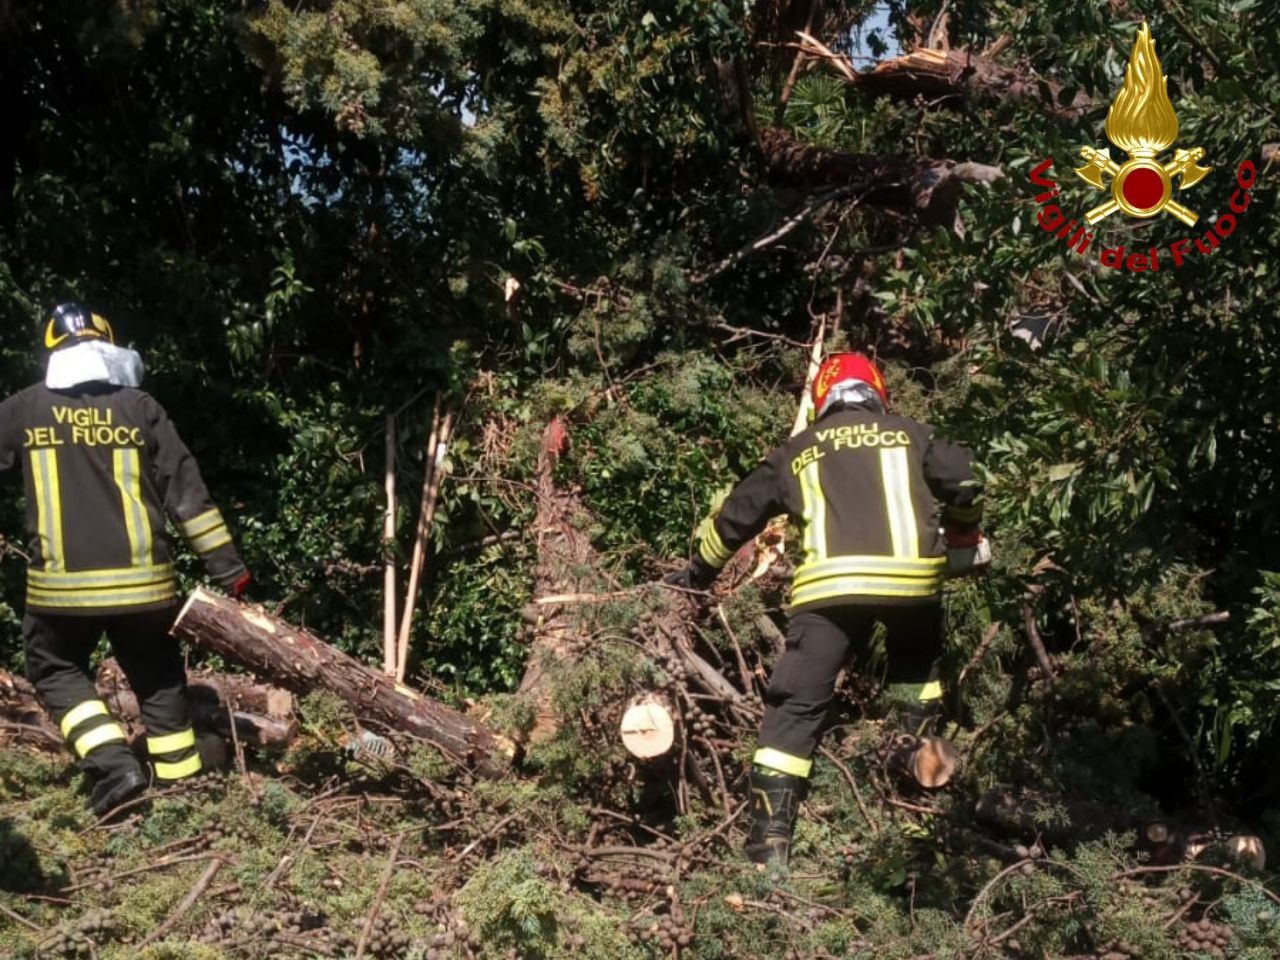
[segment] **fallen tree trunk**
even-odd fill
[[[536,742],[555,734],[559,723],[552,703],[551,676],[555,666],[571,660],[577,647],[586,640],[573,610],[559,599],[579,593],[597,593],[600,560],[589,539],[590,520],[575,493],[556,490],[553,467],[568,447],[570,439],[562,419],[557,416],[545,428],[539,459],[536,492],[537,563],[534,588],[536,598],[554,598],[557,602],[534,605],[525,614],[530,626],[530,648],[518,693],[534,704],[535,720],[529,738]]]
[[[286,691],[254,683],[246,677],[202,673],[193,675],[189,681],[188,694],[194,728],[230,736],[233,719],[236,726],[236,735],[241,741],[263,747],[277,747],[289,744],[298,735],[292,696]],[[49,752],[61,752],[65,745],[56,725],[51,721],[33,686],[24,679],[0,669],[0,746],[23,746]],[[111,657],[100,666],[96,683],[97,691],[117,720],[124,726],[131,741],[145,734],[138,702],[116,661]]]
[[[292,694],[285,690],[255,682],[249,677],[200,672],[189,675],[187,692],[193,726],[197,729],[211,731],[230,738],[235,723],[235,737],[245,743],[267,748],[286,746],[296,737],[298,730]],[[113,713],[126,727],[131,739],[144,733],[139,706],[122,670],[114,658],[108,658],[99,668],[96,685],[98,692]]]
[[[681,592],[654,586],[620,590],[601,575],[601,561],[587,534],[593,520],[576,491],[556,488],[553,465],[570,443],[563,424],[558,417],[546,427],[539,464],[536,524],[538,551],[534,601],[524,615],[530,626],[530,651],[519,693],[534,709],[535,719],[527,740],[537,744],[555,733],[564,719],[557,714],[553,695],[557,672],[574,664],[599,628],[592,623],[597,605],[626,597],[646,607],[630,637],[669,677],[646,689],[633,690],[600,712],[630,752],[649,761],[664,756],[682,756],[691,774],[705,786],[710,779],[699,770],[700,761],[687,753],[688,715],[694,701],[677,693],[674,684],[721,704],[738,725],[755,726],[758,708],[699,651],[710,653],[693,624],[698,610]],[[726,580],[742,579],[750,570],[748,551],[742,551],[730,563]],[[628,707],[660,702],[665,718],[653,713],[628,711]],[[709,770],[719,759],[706,763]]]
[[[22,745],[48,752],[59,752],[64,749],[63,740],[57,728],[48,717],[32,685],[22,677],[0,670],[0,746]]]
[[[1140,818],[1131,811],[1118,809],[1089,800],[1078,798],[1052,797],[997,788],[982,796],[975,805],[974,816],[978,823],[1003,835],[1026,840],[1042,840],[1048,845],[1070,847],[1085,841],[1096,840],[1108,832],[1121,833],[1142,826]]]
[[[321,688],[343,699],[363,722],[386,731],[407,735],[430,743],[456,765],[473,768],[486,775],[495,775],[507,767],[512,753],[511,745],[462,713],[416,693],[304,631],[298,629],[258,608],[245,605],[198,588],[184,607],[173,628],[174,635],[204,649],[211,650],[296,693],[305,694]]]
[[[1257,836],[1172,818],[1146,816],[1082,798],[1056,797],[996,789],[980,798],[975,807],[975,819],[979,824],[1004,836],[1029,842],[1043,850],[1050,847],[1071,849],[1081,843],[1096,840],[1109,833],[1117,835],[1132,833],[1135,839],[1134,848],[1153,864],[1166,865],[1202,860],[1209,854],[1261,870],[1266,866],[1266,849]]]

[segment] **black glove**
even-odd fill
[[[694,557],[684,568],[667,575],[663,579],[664,584],[687,590],[694,590],[703,591],[708,589],[717,577],[719,571],[706,564],[699,558]]]

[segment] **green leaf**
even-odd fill
[[[1079,471],[1081,464],[1074,462],[1066,462],[1051,466],[1048,471],[1048,479],[1052,482],[1059,482],[1067,479],[1075,474]]]

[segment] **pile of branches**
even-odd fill
[[[1153,943],[1223,957],[1266,934],[1226,924],[1227,905],[1249,904],[1280,927],[1280,899],[1256,878],[1266,863],[1256,839],[1068,797],[1013,787],[980,793],[965,779],[922,785],[907,761],[913,741],[877,703],[873,684],[853,672],[842,678],[813,793],[803,809],[791,876],[757,871],[742,860],[748,773],[770,669],[786,640],[762,598],[780,595],[789,573],[778,526],[731,561],[713,594],[617,583],[590,543],[591,519],[575,490],[557,488],[553,467],[566,442],[561,424],[548,428],[538,479],[536,596],[527,612],[530,665],[519,693],[484,710],[458,711],[413,691],[261,609],[198,593],[179,619],[175,633],[257,672],[256,681],[213,674],[196,678],[198,724],[222,730],[235,741],[234,770],[151,794],[63,836],[43,818],[39,777],[0,771],[0,785],[12,795],[0,840],[11,866],[0,869],[0,910],[14,925],[0,940],[19,956],[142,956],[165,942],[201,942],[225,957],[431,958],[591,956],[950,957],[1068,955],[1103,960],[1154,956]],[[59,738],[20,679],[0,676],[0,708],[6,740],[52,751]],[[963,903],[945,934],[916,922],[917,898],[939,902],[948,883]],[[117,670],[106,667],[99,687],[125,720],[135,708]],[[989,725],[970,732],[952,725],[962,771],[992,735]],[[867,890],[874,876],[905,905],[895,929]],[[960,677],[962,682],[993,642],[991,630]],[[755,935],[783,946],[742,954]],[[307,695],[299,707],[284,690]]]

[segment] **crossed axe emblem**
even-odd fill
[[[1169,163],[1161,163],[1155,159],[1154,151],[1135,153],[1123,164],[1116,164],[1107,152],[1083,145],[1080,152],[1087,163],[1074,171],[1084,180],[1099,190],[1107,189],[1108,185],[1104,177],[1110,177],[1111,199],[1085,213],[1086,221],[1090,226],[1120,209],[1132,216],[1146,218],[1166,210],[1189,227],[1197,222],[1199,215],[1171,198],[1174,177],[1181,177],[1181,188],[1186,189],[1198,183],[1212,169],[1198,164],[1205,154],[1204,148],[1177,149]]]

